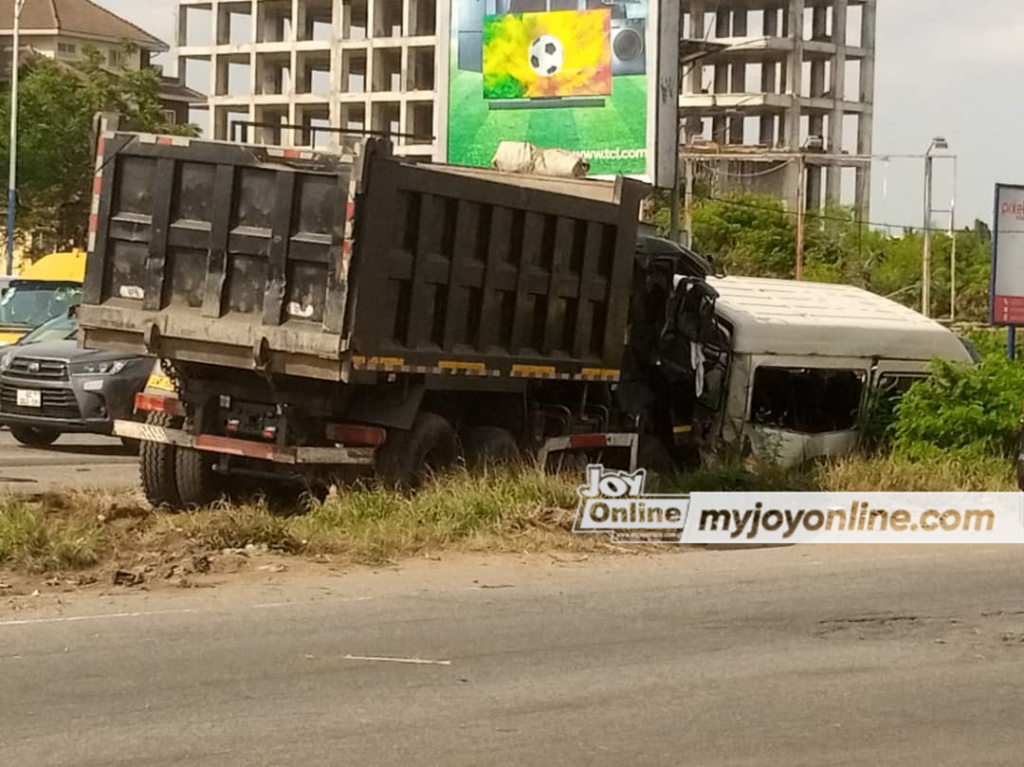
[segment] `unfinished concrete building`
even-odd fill
[[[709,161],[700,164],[718,189],[742,189],[778,195],[795,204],[801,200],[801,181],[808,208],[817,208],[827,202],[852,203],[863,213],[870,205],[870,164],[875,76],[876,0],[682,0],[684,39],[722,43],[729,47],[685,71],[680,100],[687,153],[707,154]],[[807,152],[807,163],[796,163],[771,156]],[[742,159],[712,161],[715,153]]]
[[[393,136],[398,154],[432,156],[436,134],[437,0],[179,0],[178,59],[187,84],[205,94],[209,135],[217,139],[246,138],[257,142],[294,147],[327,147],[339,137],[324,128],[377,131]]]

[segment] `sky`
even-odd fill
[[[969,225],[977,218],[991,222],[995,182],[1024,183],[1024,102],[1019,87],[1024,55],[1024,3],[1019,0],[879,0],[874,138],[874,154],[923,154],[935,136],[945,136],[958,159],[959,174],[956,189],[957,223]],[[923,163],[919,160],[896,160],[874,164],[871,222],[918,227],[923,223]],[[176,0],[98,0],[99,4],[136,23],[170,43],[174,43]],[[953,198],[952,161],[936,161],[934,208],[948,209]],[[941,227],[948,224],[948,214],[936,214],[932,220]],[[166,62],[172,72],[174,62]]]

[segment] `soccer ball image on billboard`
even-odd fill
[[[482,57],[484,99],[497,101],[606,96],[612,95],[611,11],[606,8],[589,10],[532,12],[486,16],[484,20]]]
[[[530,67],[541,76],[552,76],[559,72],[564,62],[565,54],[564,48],[560,40],[552,35],[545,34],[534,39],[529,50]]]

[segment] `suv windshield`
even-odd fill
[[[55,317],[65,314],[69,307],[80,302],[82,285],[72,282],[24,281],[14,280],[0,301],[0,326],[7,327],[34,328]]]
[[[29,333],[20,341],[21,345],[26,345],[51,341],[72,340],[76,338],[78,327],[77,319],[63,315],[50,320]]]

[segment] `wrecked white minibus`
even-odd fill
[[[898,397],[914,382],[927,376],[929,363],[935,359],[970,363],[973,357],[957,336],[943,326],[895,302],[855,287],[727,276],[707,280],[718,293],[717,316],[727,335],[729,353],[708,361],[702,375],[700,402],[705,422],[702,444],[714,452],[739,450],[742,455],[792,466],[824,456],[840,456],[854,451],[863,435],[865,418],[875,396]]]

